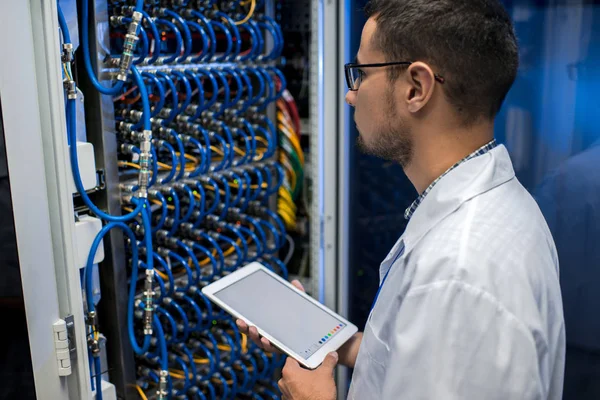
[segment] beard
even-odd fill
[[[359,133],[357,140],[357,146],[363,153],[399,163],[404,168],[410,164],[413,154],[413,145],[409,128],[406,123],[402,120],[398,114],[393,94],[390,91],[386,93],[386,102],[388,105],[386,113],[389,117],[383,122],[381,127],[375,132],[371,141],[368,144]]]

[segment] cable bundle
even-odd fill
[[[100,387],[100,375],[97,319],[91,287],[93,258],[102,238],[114,227],[124,231],[129,262],[128,334],[136,357],[137,388],[142,398],[221,399],[279,399],[279,392],[271,376],[284,363],[284,358],[264,353],[240,334],[231,318],[211,305],[201,292],[201,287],[250,262],[258,260],[286,278],[288,270],[277,254],[286,242],[286,223],[270,207],[273,195],[299,190],[297,181],[290,186],[290,170],[277,162],[278,133],[289,130],[286,114],[276,126],[266,115],[269,105],[279,102],[285,91],[285,77],[269,63],[279,58],[283,47],[282,32],[273,19],[263,14],[264,2],[253,0],[223,2],[186,0],[180,1],[113,1],[109,4],[111,53],[115,68],[109,71],[118,82],[109,88],[97,81],[89,51],[88,2],[82,1],[82,43],[86,72],[98,91],[113,98],[116,126],[123,216],[112,216],[95,207],[83,189],[78,168],[76,146],[71,145],[71,159],[77,187],[88,209],[106,222],[91,249],[83,281],[86,299],[90,352],[94,365],[94,386]],[[70,58],[63,57],[68,102],[67,107],[69,144],[76,143],[75,112]],[[66,27],[61,23],[64,44],[70,43]],[[267,47],[268,37],[274,45]]]

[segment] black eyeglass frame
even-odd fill
[[[352,79],[350,72],[351,69],[360,68],[370,68],[391,66],[400,65],[411,66],[414,62],[403,61],[405,62],[395,62],[377,63],[369,64],[349,63],[345,64],[344,68],[346,81],[349,91],[357,91],[358,89],[354,89]],[[445,83],[445,78],[438,74],[433,75],[437,81],[442,84]]]

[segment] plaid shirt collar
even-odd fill
[[[454,165],[431,183],[427,189],[417,198],[405,212],[404,216],[406,220],[410,219],[418,207],[423,201],[427,195],[439,181],[451,171],[467,161],[471,159],[485,154],[497,146],[497,141],[494,139],[488,143],[466,157]]]

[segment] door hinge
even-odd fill
[[[71,365],[72,357],[75,353],[74,328],[74,323],[73,316],[71,315],[59,320],[53,324],[53,332],[56,358],[57,360],[58,372],[59,376],[67,376],[71,374]]]

